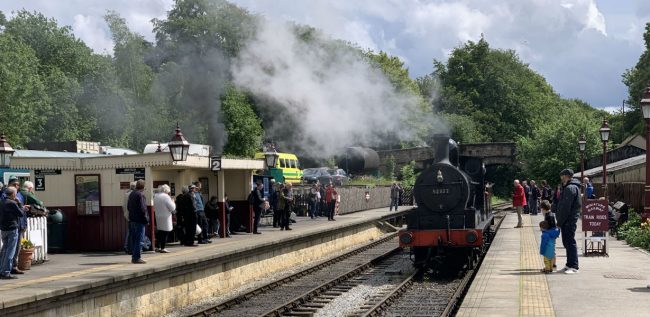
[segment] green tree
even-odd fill
[[[446,64],[438,61],[434,62],[434,74],[442,83],[441,95],[437,109],[449,113],[455,113],[470,116],[479,126],[481,131],[492,141],[512,140],[519,136],[530,134],[530,129],[535,123],[536,114],[543,112],[547,103],[555,94],[544,78],[532,70],[522,62],[514,51],[492,49],[483,37],[478,43],[470,41],[462,47],[454,49]]]
[[[253,157],[256,151],[260,148],[263,131],[260,120],[255,113],[248,97],[243,93],[231,87],[222,98],[222,109],[225,119],[225,126],[228,133],[228,141],[225,146],[224,150],[224,154],[247,157]]]
[[[47,119],[39,114],[38,109],[47,103],[46,89],[38,72],[38,60],[33,50],[27,45],[6,33],[0,33],[0,122],[1,132],[6,134],[12,144],[16,147],[24,146],[33,136],[42,126]]]
[[[631,106],[632,111],[626,113],[625,117],[620,118],[623,123],[623,130],[626,134],[622,139],[634,133],[643,133],[644,126],[639,103],[646,88],[650,83],[650,23],[646,23],[645,30],[643,37],[645,45],[645,50],[640,57],[636,65],[632,68],[626,70],[623,75],[623,82],[628,88],[628,95],[627,104]]]
[[[11,35],[18,40],[32,48],[38,60],[37,64],[39,73],[43,81],[47,95],[42,106],[36,109],[38,116],[46,118],[46,122],[42,125],[35,125],[31,128],[34,133],[32,139],[39,141],[63,141],[87,138],[94,123],[88,121],[86,114],[79,111],[78,99],[81,93],[81,82],[85,76],[93,68],[91,62],[92,52],[82,41],[74,37],[69,27],[59,27],[56,20],[47,18],[40,13],[21,10],[11,20],[6,22],[4,33]]]

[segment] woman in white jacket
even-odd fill
[[[170,194],[171,191],[169,185],[160,185],[158,193],[154,194],[153,204],[155,215],[157,232],[156,233],[156,252],[165,253],[169,253],[169,251],[165,248],[168,235],[173,229],[172,219],[172,215],[176,213],[176,206]]]

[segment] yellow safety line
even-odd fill
[[[100,266],[82,270],[64,273],[56,275],[48,276],[30,280],[16,282],[2,286],[0,286],[0,291],[10,290],[41,283],[76,277],[88,274],[106,271],[131,265],[130,260],[126,263],[114,264],[104,266]],[[176,257],[196,252],[199,249],[203,249],[205,252],[205,248],[195,248],[177,252],[169,253],[164,256],[158,256],[147,259],[149,263],[170,259],[170,256]],[[217,244],[223,246],[234,243],[234,241],[229,241],[227,242]]]
[[[539,253],[539,246],[535,238],[535,234],[541,234],[536,223],[532,225],[530,216],[525,216],[523,226],[520,230],[520,272],[519,295],[520,301],[519,316],[555,316],[552,304],[551,295],[546,276],[538,271],[543,267],[542,257]]]

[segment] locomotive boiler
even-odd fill
[[[399,242],[402,247],[410,247],[415,267],[441,271],[447,267],[474,266],[491,238],[490,227],[493,222],[493,217],[484,206],[484,184],[485,168],[481,159],[474,157],[459,157],[458,145],[446,135],[435,135],[433,142],[435,161],[423,171],[417,179],[413,189],[417,207],[407,217],[407,228],[399,231]]]

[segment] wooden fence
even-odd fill
[[[29,239],[35,246],[35,250],[33,258],[31,263],[40,263],[48,260],[47,255],[47,217],[28,217],[28,225],[27,229],[25,233],[25,238]],[[0,241],[0,247],[2,247],[2,241]]]
[[[608,197],[610,202],[623,201],[631,208],[638,212],[642,212],[644,205],[644,188],[645,184],[640,182],[630,182],[626,183],[608,183]],[[593,183],[596,198],[605,196],[604,195],[602,184],[598,183]]]

